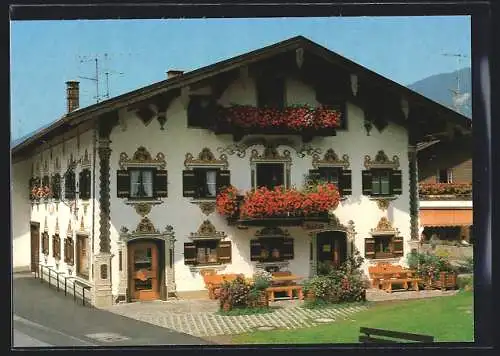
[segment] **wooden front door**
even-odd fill
[[[132,300],[154,300],[160,298],[160,291],[159,274],[160,270],[159,265],[159,250],[157,244],[154,242],[130,242],[128,249],[128,258],[129,264],[128,268],[129,280],[129,286],[130,296]]]
[[[347,254],[346,235],[344,232],[336,231],[325,231],[327,232],[317,233],[317,258],[318,264],[326,264],[334,267],[338,267],[346,260]]]
[[[31,241],[31,272],[36,272],[38,268],[40,255],[40,227],[39,223],[33,223],[33,221],[30,225]]]

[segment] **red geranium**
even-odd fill
[[[266,128],[270,127],[291,129],[297,131],[309,128],[314,129],[339,127],[341,116],[339,111],[322,106],[314,108],[307,105],[295,106],[290,106],[281,110],[273,108],[259,108],[251,106],[238,105],[223,109],[223,113],[224,121],[232,125],[243,128]]]
[[[237,212],[238,208],[238,191],[234,186],[230,186],[223,190],[217,195],[216,200],[216,208],[218,213],[224,216],[228,217],[232,216]]]

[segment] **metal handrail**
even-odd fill
[[[55,285],[58,292],[60,289],[60,283],[59,278],[61,273],[51,269],[49,266],[40,265],[40,271],[38,274],[38,279],[39,277],[42,284],[44,281],[44,275],[48,277],[49,289],[51,286],[53,276],[52,273],[55,273],[56,283]],[[77,295],[76,291],[77,283],[81,287],[82,293],[81,292],[82,305],[84,306],[86,305],[85,298],[85,291],[91,289],[91,287],[78,282],[77,280],[73,280],[73,298],[76,303],[77,299]],[[73,279],[76,277],[70,276],[63,276],[64,280],[64,293],[67,297],[68,287],[68,279]],[[48,274],[44,273],[44,269],[48,270]],[[37,274],[35,272],[35,278],[37,278]]]

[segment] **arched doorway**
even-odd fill
[[[328,230],[316,233],[317,263],[317,274],[324,274],[328,268],[337,268],[347,260],[347,234],[343,231]]]
[[[141,239],[128,242],[128,281],[129,295],[131,300],[153,300],[160,299],[162,281],[164,281],[165,259],[161,257],[165,255],[163,241],[150,239]]]

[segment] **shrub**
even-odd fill
[[[457,285],[460,290],[464,290],[468,291],[469,290],[473,290],[474,285],[473,282],[473,275],[467,275],[463,276],[458,276],[457,279]]]
[[[435,279],[439,279],[439,272],[455,272],[454,268],[447,259],[441,256],[427,252],[425,253],[409,253],[407,256],[407,263],[410,269],[415,270],[419,275],[421,277],[425,278],[430,276]]]
[[[222,310],[224,304],[229,304],[231,308],[238,307],[243,307],[248,305],[249,299],[249,293],[252,287],[245,281],[243,277],[239,276],[234,280],[230,282],[225,281],[222,285],[220,291],[219,296],[220,306]]]
[[[461,262],[460,260],[457,270],[458,273],[473,273],[474,268],[474,264],[473,257],[465,257]]]

